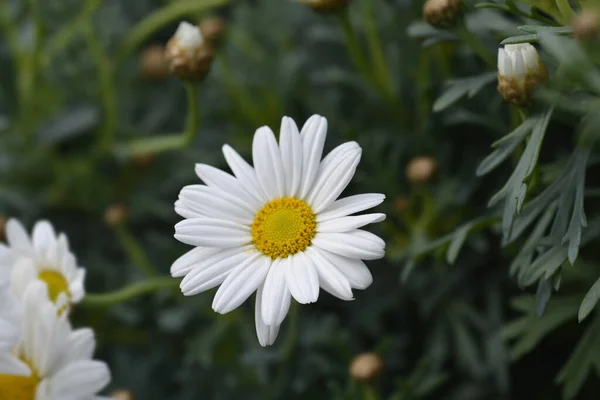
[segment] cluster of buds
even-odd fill
[[[463,12],[463,0],[427,0],[423,7],[423,19],[429,24],[437,28],[444,29],[449,29],[455,27]]]
[[[349,2],[349,0],[300,0],[300,2],[309,7],[316,12],[323,13],[330,13],[338,11],[344,8]]]
[[[186,22],[181,22],[173,37],[168,42],[166,48],[166,58],[171,74],[183,79],[190,80],[199,80],[205,77],[210,69],[214,56],[211,46],[203,37],[199,27]]]
[[[531,106],[533,101],[533,92],[540,84],[547,80],[548,74],[547,69],[540,60],[537,51],[534,46],[528,43],[507,45],[498,51],[498,90],[502,95],[506,101],[519,107],[527,108]]]

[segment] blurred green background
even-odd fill
[[[489,176],[475,177],[476,168],[491,150],[490,145],[520,124],[520,111],[505,104],[495,87],[495,60],[498,44],[530,19],[493,8],[484,10],[469,3],[460,27],[452,31],[435,30],[421,21],[423,2],[411,0],[352,0],[340,13],[320,14],[297,2],[274,0],[0,0],[0,213],[5,217],[17,217],[30,226],[43,217],[67,234],[80,263],[87,268],[87,299],[74,310],[73,325],[94,327],[98,340],[97,358],[108,361],[113,374],[111,389],[129,389],[141,400],[242,399],[456,399],[596,399],[600,384],[593,370],[600,373],[600,346],[596,322],[577,323],[578,304],[599,274],[594,249],[578,260],[578,268],[564,270],[563,287],[550,301],[542,318],[535,316],[535,287],[523,291],[509,275],[508,265],[522,247],[527,234],[503,250],[497,212],[486,209],[489,198],[504,185],[519,158],[519,152]],[[346,194],[384,193],[388,199],[379,209],[389,217],[374,230],[388,243],[386,259],[368,263],[374,277],[373,285],[346,304],[323,293],[317,304],[292,308],[273,347],[261,348],[256,338],[251,303],[223,316],[211,311],[213,291],[185,299],[179,292],[177,280],[168,277],[171,263],[189,249],[173,239],[173,226],[179,219],[172,207],[182,186],[198,183],[193,164],[200,162],[227,169],[220,148],[228,142],[249,159],[253,132],[264,124],[277,131],[283,114],[301,123],[316,112],[330,122],[326,151],[348,140],[357,140],[363,149],[362,161]],[[215,59],[207,78],[196,84],[199,127],[183,140],[189,104],[181,81],[165,73],[160,50],[183,19],[196,24],[210,17],[225,23],[214,45]],[[563,170],[580,116],[560,111],[550,124],[540,160],[546,164],[536,181],[538,192]],[[377,352],[384,368],[365,381],[352,378],[350,363],[362,352]],[[564,378],[555,379],[584,333],[587,341]],[[417,156],[435,171],[420,178],[406,171]],[[559,89],[568,94],[580,86],[561,80]],[[458,89],[446,92],[450,78]],[[590,219],[594,199],[585,205]],[[524,13],[532,10],[522,5],[516,8]]]

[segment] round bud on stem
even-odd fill
[[[226,25],[225,21],[222,17],[214,16],[202,19],[199,24],[199,28],[202,35],[204,39],[212,43],[218,43],[225,31]]]
[[[548,74],[547,69],[541,61],[535,47],[528,43],[507,45],[498,51],[498,90],[502,95],[506,101],[516,106],[526,108],[532,106],[533,102],[533,93],[538,86],[547,80]]]
[[[368,352],[357,355],[352,362],[350,368],[350,374],[353,379],[360,382],[366,382],[371,380],[380,375],[384,368],[384,364],[381,356],[376,353]]]
[[[213,51],[207,41],[205,41],[200,31],[200,28],[187,22],[181,22],[173,37],[168,42],[166,48],[166,58],[171,74],[182,79],[191,80],[200,80],[205,77],[209,71],[213,61],[214,57]]]
[[[408,197],[404,195],[398,195],[394,200],[393,207],[394,205],[394,210],[400,213],[405,212],[410,206],[410,201]]]
[[[128,212],[126,207],[121,204],[113,204],[108,207],[105,211],[104,218],[105,223],[110,227],[115,228],[119,226],[125,222],[128,216]]]
[[[455,27],[462,16],[463,10],[463,0],[427,0],[423,7],[423,18],[425,22],[437,28],[444,29],[449,29]]]
[[[131,391],[124,390],[121,390],[111,393],[110,398],[116,400],[135,400],[135,398]]]
[[[409,182],[417,184],[429,182],[437,171],[438,167],[437,161],[430,157],[426,156],[419,156],[421,157],[416,157],[410,160],[407,166],[406,171],[406,175]]]
[[[159,81],[164,79],[168,76],[169,72],[165,55],[165,50],[163,46],[159,45],[151,45],[142,52],[140,59],[140,74],[144,79],[152,81]]]
[[[301,0],[299,1],[309,7],[316,12],[323,13],[330,13],[338,11],[346,6],[349,2],[349,0]]]
[[[581,41],[588,40],[595,38],[598,34],[600,23],[600,13],[598,10],[590,8],[584,8],[573,18],[572,25],[573,33],[574,37]]]

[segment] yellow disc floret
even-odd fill
[[[265,255],[273,259],[284,258],[306,249],[310,244],[316,233],[316,218],[308,204],[299,199],[284,197],[267,203],[257,214],[252,225],[252,237],[254,246]]]
[[[56,302],[57,298],[61,293],[65,293],[69,298],[70,296],[69,287],[68,283],[63,275],[57,271],[53,270],[45,269],[40,272],[38,278],[47,284],[49,297],[52,302]]]
[[[36,390],[40,380],[35,373],[30,376],[19,376],[0,374],[0,400],[35,400],[36,394]]]

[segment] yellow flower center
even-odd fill
[[[0,374],[0,400],[35,400],[36,394],[36,390],[40,380],[36,373],[32,371],[32,376],[19,376]]]
[[[39,274],[38,278],[47,284],[49,297],[52,302],[56,302],[58,296],[62,293],[66,293],[69,298],[70,296],[69,287],[68,283],[62,274],[56,271],[52,270],[42,270]]]
[[[293,198],[286,197],[267,202],[257,214],[252,225],[252,237],[254,246],[264,254],[273,259],[284,258],[306,249],[310,244],[316,233],[316,218],[308,205],[304,201]]]

